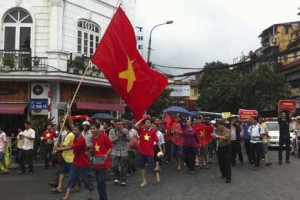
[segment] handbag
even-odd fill
[[[129,145],[131,149],[137,150],[139,146],[139,142],[138,137],[134,137],[130,143],[130,145]]]
[[[105,156],[94,156],[92,160],[92,161],[94,165],[100,165],[104,164],[106,159],[105,160]]]

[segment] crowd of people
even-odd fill
[[[91,178],[96,177],[98,194],[101,200],[107,200],[106,183],[107,173],[112,173],[115,185],[127,186],[127,175],[134,175],[140,168],[141,178],[140,187],[145,187],[148,182],[146,176],[148,167],[154,174],[154,179],[156,183],[160,182],[161,167],[163,163],[169,164],[173,158],[176,163],[176,170],[182,170],[185,166],[190,174],[195,174],[195,170],[209,169],[216,155],[220,170],[220,178],[224,178],[226,183],[231,183],[231,167],[236,165],[237,159],[243,166],[245,161],[242,151],[242,144],[244,144],[248,163],[252,165],[254,170],[258,170],[261,164],[268,166],[272,164],[269,160],[268,153],[268,127],[262,117],[253,116],[249,122],[240,122],[235,117],[219,120],[208,120],[202,115],[196,116],[194,120],[182,116],[178,113],[171,117],[167,114],[164,119],[156,117],[151,119],[147,114],[140,120],[136,122],[118,119],[113,122],[111,126],[104,125],[101,121],[92,122],[74,123],[71,116],[71,110],[68,110],[68,118],[61,124],[59,132],[55,125],[48,125],[40,138],[43,151],[44,168],[48,169],[50,164],[59,165],[53,182],[49,183],[51,192],[62,193],[64,188],[64,183],[66,179],[66,193],[62,199],[70,199],[71,193],[79,190],[80,182],[84,183],[88,192],[88,199],[94,199],[93,194],[94,186]],[[16,144],[18,148],[17,157],[20,167],[19,174],[33,173],[33,149],[36,135],[29,122],[25,122],[25,129],[18,134]],[[278,164],[282,164],[282,157],[283,145],[290,146],[290,130],[300,131],[300,116],[294,123],[291,117],[293,113],[282,112],[277,116],[280,129],[280,142],[278,154]],[[6,135],[0,128],[0,158],[3,174],[8,172],[4,157],[7,146]],[[289,164],[290,147],[286,148],[285,162]]]

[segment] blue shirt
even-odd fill
[[[243,135],[244,133],[243,138],[245,139],[249,139],[250,140],[251,139],[250,135],[248,131],[249,127],[248,123],[244,123],[242,127],[243,129]]]

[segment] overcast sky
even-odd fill
[[[147,54],[148,40],[151,28],[156,25],[171,20],[175,22],[171,25],[166,25],[155,28],[152,34],[152,43],[151,62],[167,66],[186,67],[203,67],[207,62],[220,61],[225,63],[232,64],[234,58],[241,56],[243,52],[246,56],[250,50],[257,50],[260,46],[260,40],[258,37],[262,31],[274,24],[295,21],[300,21],[300,15],[297,15],[300,4],[300,0],[200,0],[137,0],[136,7],[136,26],[143,26],[144,46],[144,50],[143,55],[146,60]],[[170,70],[163,70],[167,72],[175,72]],[[189,71],[181,71],[183,73]]]

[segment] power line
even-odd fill
[[[179,67],[167,66],[156,64],[152,64],[159,67],[167,68],[176,69],[182,69],[186,70],[184,69],[189,70],[198,70],[203,68],[193,68]]]
[[[190,72],[179,75],[171,75],[167,77],[170,78],[181,77],[188,76],[197,75],[202,73],[206,71],[209,71],[217,69],[228,68],[236,67],[237,68],[253,64],[260,62],[266,61],[277,60],[284,60],[289,58],[293,58],[296,59],[300,56],[296,55],[294,56],[284,56],[284,55],[291,53],[294,53],[300,51],[300,47],[298,47],[293,49],[287,50],[283,52],[276,53],[272,55],[267,56],[263,56],[249,61],[246,61],[229,65],[222,66],[218,67],[202,68],[201,69],[201,70],[194,72]],[[285,57],[282,58],[278,58],[281,56]]]

